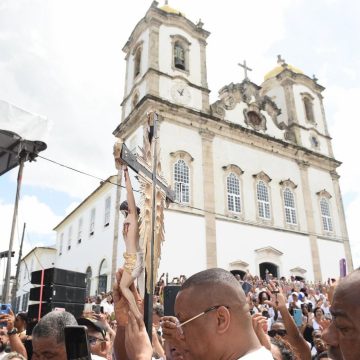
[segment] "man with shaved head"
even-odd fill
[[[324,330],[322,337],[329,346],[328,354],[331,359],[338,360],[360,360],[360,270],[357,269],[341,280],[335,290],[332,304],[330,309],[333,319],[330,326]]]
[[[176,318],[172,317],[164,317],[162,322],[164,337],[181,348],[185,359],[208,360],[236,360],[240,359],[247,360],[269,360],[273,359],[270,352],[262,347],[253,329],[251,318],[245,295],[239,283],[231,273],[222,269],[214,268],[197,273],[184,282],[176,298],[175,307]]]

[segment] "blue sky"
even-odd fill
[[[152,1],[136,0],[126,2],[115,0],[3,0],[0,4],[0,98],[27,110],[46,116],[51,123],[48,148],[42,155],[106,179],[115,172],[112,159],[113,131],[120,121],[125,71],[124,55],[121,50],[136,23],[142,18]],[[233,0],[214,1],[170,0],[170,5],[183,11],[188,18],[196,23],[200,17],[211,34],[208,39],[207,56],[208,79],[212,101],[216,101],[218,89],[229,83],[242,81],[242,71],[236,64],[246,59],[251,68],[250,79],[260,85],[264,75],[276,65],[276,56],[280,53],[287,62],[301,69],[309,76],[316,74],[320,84],[326,87],[324,94],[325,109],[336,158],[344,162],[339,171],[355,265],[360,265],[359,231],[357,225],[360,208],[360,171],[355,148],[360,130],[355,107],[360,97],[360,51],[358,45],[360,41],[360,3],[355,0],[342,1],[338,0],[255,0],[251,1]],[[28,238],[24,249],[29,250],[33,245],[50,244],[54,242],[53,226],[98,185],[99,181],[57,166],[39,158],[36,163],[26,164],[19,220],[21,230],[23,220],[28,223]],[[16,170],[0,178],[0,251],[7,248],[12,210],[16,187]]]

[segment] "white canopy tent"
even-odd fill
[[[17,187],[9,246],[7,257],[7,265],[2,299],[4,303],[8,302],[9,295],[11,264],[11,257],[13,246],[14,233],[17,217],[17,212],[21,183],[23,167],[26,161],[33,161],[38,155],[38,153],[46,149],[47,145],[44,141],[47,135],[48,129],[48,122],[45,117],[28,112],[5,101],[0,100],[0,176],[19,165],[19,169],[17,183]],[[16,293],[16,282],[12,292]],[[17,271],[17,278],[19,268]]]

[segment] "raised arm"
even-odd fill
[[[15,329],[14,324],[15,320],[15,316],[12,310],[11,309],[9,314],[6,314],[0,315],[0,320],[3,322],[7,322],[7,332],[8,334],[11,351],[16,352],[22,355],[27,359],[27,353],[25,347],[22,342]]]
[[[281,315],[287,332],[287,339],[294,349],[298,355],[303,360],[311,360],[311,352],[309,347],[306,341],[298,329],[295,323],[286,306],[286,300],[281,288],[277,287],[274,282],[270,282],[269,288],[273,295],[272,297],[272,301],[264,301],[268,304],[277,308]]]
[[[136,219],[138,217],[136,204],[131,182],[127,166],[125,165],[123,166],[124,172],[125,183],[127,194],[127,198],[129,214],[134,215],[135,215]]]

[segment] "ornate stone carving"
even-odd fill
[[[234,164],[230,164],[226,166],[223,166],[222,168],[223,170],[228,172],[232,172],[239,176],[241,176],[244,172],[240,167]]]
[[[321,190],[315,194],[318,195],[320,197],[324,197],[328,199],[331,199],[332,197],[330,193],[325,189]]]
[[[267,247],[264,247],[254,250],[256,253],[260,254],[264,253],[268,255],[271,254],[276,256],[280,256],[284,253],[279,250],[270,246],[265,246]]]
[[[266,120],[265,116],[261,113],[259,108],[257,104],[253,103],[249,105],[248,109],[244,109],[244,112],[243,110],[246,125],[247,125],[258,131],[261,130],[266,131],[267,127],[266,126]]]
[[[182,159],[188,162],[192,162],[194,159],[189,153],[183,150],[179,150],[175,152],[171,152],[170,155],[172,157]]]
[[[223,120],[225,116],[225,106],[221,100],[219,100],[212,104],[211,107],[212,114],[216,116],[221,118]]]
[[[267,183],[271,182],[273,180],[264,172],[262,171],[258,173],[253,175],[254,178],[265,181]]]
[[[297,187],[297,186],[292,180],[288,179],[287,180],[283,180],[279,182],[280,186],[287,187],[291,187],[289,188],[296,189]]]

